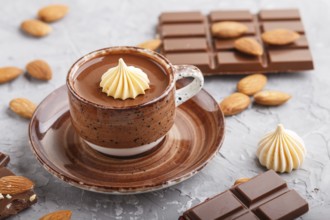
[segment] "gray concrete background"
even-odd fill
[[[193,205],[230,187],[236,178],[253,176],[265,170],[258,164],[255,154],[257,143],[264,133],[273,128],[280,122],[287,128],[294,130],[305,140],[308,152],[302,168],[289,174],[282,175],[288,182],[290,186],[300,192],[309,202],[310,210],[302,219],[328,219],[330,215],[330,104],[330,64],[329,60],[330,38],[330,0],[204,0],[196,1],[188,0],[174,1],[149,0],[93,1],[84,0],[56,1],[68,4],[71,10],[68,16],[63,20],[52,24],[54,31],[48,37],[40,39],[31,38],[21,33],[18,28],[22,20],[34,17],[39,8],[55,1],[43,0],[1,0],[0,15],[0,66],[14,65],[23,68],[27,62],[36,58],[46,59],[53,68],[54,78],[46,84],[24,76],[8,84],[0,85],[0,150],[11,155],[10,168],[17,174],[27,176],[36,182],[36,191],[39,197],[39,203],[11,219],[37,219],[46,213],[61,209],[69,209],[73,211],[73,219],[89,220],[112,219],[177,219],[182,212]],[[298,7],[301,11],[314,58],[315,70],[307,73],[279,74],[270,76],[267,88],[281,90],[292,94],[293,98],[285,105],[274,108],[265,108],[253,106],[241,114],[227,119],[226,136],[222,149],[206,168],[191,179],[167,189],[139,195],[123,196],[104,195],[85,191],[67,185],[46,172],[35,159],[30,150],[28,140],[28,120],[21,119],[8,110],[8,103],[12,98],[26,97],[38,103],[49,93],[64,83],[67,70],[76,59],[86,53],[99,48],[117,45],[133,45],[154,37],[158,15],[163,11],[184,10],[201,10],[205,13],[217,9],[249,9],[254,12],[267,8],[287,8]],[[208,77],[205,87],[218,101],[235,90],[235,84],[241,77]]]

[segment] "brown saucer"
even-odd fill
[[[219,150],[224,138],[224,117],[215,100],[208,93],[203,90],[190,100],[183,104],[177,109],[175,123],[160,146],[154,151],[146,155],[135,158],[120,159],[106,156],[94,150],[84,143],[75,132],[71,124],[66,87],[62,86],[50,94],[38,107],[30,123],[29,133],[32,150],[36,157],[47,171],[68,183],[79,188],[97,192],[113,194],[126,194],[141,193],[161,189],[182,182],[195,174],[205,166]]]

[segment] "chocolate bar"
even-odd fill
[[[4,190],[0,188],[0,219],[4,219],[8,217],[16,214],[29,207],[37,202],[37,197],[33,189],[26,190],[26,191],[15,194],[10,194],[4,193]],[[2,177],[13,176],[17,176],[5,167],[8,163],[10,159],[9,156],[0,152],[0,182]],[[5,184],[2,180],[1,185]],[[9,186],[8,188],[5,190],[8,190]],[[13,187],[15,186],[10,186]]]
[[[221,10],[211,12],[207,17],[198,12],[174,12],[162,13],[159,18],[158,32],[163,42],[161,53],[167,57],[174,64],[189,64],[194,65],[201,69],[204,75],[241,74],[246,74],[258,72],[268,73],[277,72],[293,72],[311,70],[313,69],[313,60],[305,34],[299,11],[294,9],[285,9],[281,10],[262,10],[256,15],[246,10],[227,11]],[[211,29],[212,24],[224,21],[235,21],[244,24],[248,27],[248,31],[240,37],[249,37],[254,38],[263,46],[265,53],[261,56],[251,56],[238,51],[234,47],[234,41],[239,38],[229,39],[225,39],[212,36]],[[263,32],[279,28],[292,30],[298,32],[301,36],[297,41],[291,44],[282,46],[271,46],[263,43],[260,36]]]
[[[290,220],[298,217],[309,211],[308,203],[294,190],[288,189],[286,182],[277,174],[274,171],[270,170],[257,176],[246,182],[234,186],[230,189],[212,198],[208,199],[202,203],[190,209],[183,213],[179,220],[208,220],[233,219],[237,220],[260,219],[269,219]]]

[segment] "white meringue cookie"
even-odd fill
[[[294,169],[296,169],[300,167],[304,160],[306,153],[304,142],[296,133],[290,130],[284,129],[283,125],[279,124],[276,130],[269,133],[264,136],[260,141],[258,145],[257,156],[261,164],[266,167],[280,173],[286,172],[290,172]]]

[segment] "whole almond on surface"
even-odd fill
[[[27,72],[33,77],[40,80],[50,80],[52,77],[52,71],[48,63],[42,60],[36,60],[29,62],[26,66]]]
[[[241,184],[249,181],[251,179],[249,178],[240,178],[236,180],[234,184],[234,186],[239,185],[237,184]]]
[[[53,22],[63,18],[68,12],[69,10],[68,6],[64,5],[50,5],[43,8],[41,8],[38,12],[38,18],[46,22]]]
[[[0,68],[0,84],[3,83],[5,83],[13,80],[19,76],[24,72],[22,69],[15,67],[4,67]]]
[[[60,211],[53,212],[46,215],[40,218],[39,220],[70,220],[72,215],[72,212],[69,210],[58,210]]]
[[[237,22],[227,21],[223,21],[225,22],[220,22],[214,23],[211,27],[211,31],[213,36],[224,38],[233,38],[238,37],[242,35],[248,31],[248,27],[244,24]]]
[[[141,43],[137,45],[139,47],[152,50],[156,50],[159,49],[160,45],[161,47],[162,41],[159,39],[151,39],[153,40],[149,40]]]
[[[241,79],[237,84],[237,91],[241,93],[243,93],[250,96],[262,90],[265,86],[267,82],[267,78],[265,75],[261,74],[252,74]]]
[[[283,92],[277,91],[263,91],[256,93],[254,96],[254,100],[257,104],[269,106],[275,106],[280,105],[288,101],[291,97],[289,94]]]
[[[234,93],[229,96],[223,99],[221,103],[220,102],[220,107],[226,117],[227,116],[234,115],[239,113],[246,109],[250,104],[250,99],[247,95],[240,93]]]
[[[13,195],[17,194],[22,193],[29,190],[33,188],[34,184],[32,181],[24,177],[20,176],[7,176],[0,178],[0,193],[3,194],[8,194]]]
[[[261,36],[263,41],[268,44],[277,45],[286,45],[292,43],[298,39],[300,38],[300,34],[294,31],[286,29],[275,29],[263,33]]]
[[[36,105],[32,102],[29,100],[25,98],[16,98],[12,100],[11,99],[9,106],[12,111],[21,116],[28,119],[32,118],[32,116],[36,108]]]
[[[259,56],[263,54],[263,48],[260,43],[258,43],[255,39],[247,37],[244,37],[239,39],[234,42],[235,49],[236,49],[244,53],[251,55]]]
[[[42,37],[48,35],[52,30],[52,28],[47,24],[41,21],[33,19],[29,19],[22,22],[21,27],[22,30],[26,33],[32,36],[37,37]]]

